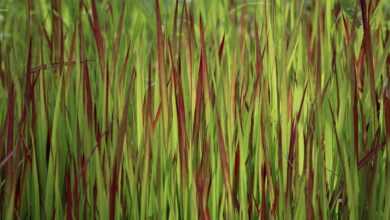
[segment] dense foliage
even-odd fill
[[[390,4],[388,0],[315,0],[296,1],[274,0],[196,0],[191,1],[175,0],[0,0],[0,219],[294,219],[390,219],[390,160],[389,156],[390,116]]]

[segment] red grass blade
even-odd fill
[[[188,50],[188,58],[189,66],[193,67],[193,44],[195,43],[194,30],[194,26],[193,17],[191,13],[187,7],[187,4],[185,0],[183,6],[183,7],[186,23],[186,27],[187,35],[186,33],[187,38],[186,39]],[[189,68],[190,82],[191,87],[192,85],[192,79],[193,73],[192,68]]]
[[[272,205],[271,214],[274,216],[272,217],[276,217],[277,212],[276,214],[276,212],[278,208],[279,200],[279,188],[277,184],[274,184],[274,189],[275,197]]]
[[[209,146],[206,140],[205,140],[203,144],[203,149],[201,163],[196,173],[196,179],[197,199],[198,213],[199,219],[209,220],[210,218],[209,211],[207,207],[207,198],[209,193],[211,182],[210,171],[209,150]]]
[[[314,178],[314,174],[312,169],[309,169],[307,176],[306,196],[306,218],[310,220],[314,219],[314,209],[312,203],[312,199],[311,199],[313,192]]]
[[[259,92],[260,82],[262,76],[263,68],[263,56],[265,47],[262,52],[260,46],[259,34],[259,30],[257,22],[255,24],[255,35],[256,53],[256,66],[255,64],[256,72],[256,78],[254,84],[254,91],[251,98],[251,102],[253,103],[256,96]]]
[[[121,67],[120,72],[119,78],[121,82],[124,82],[124,78],[126,73],[128,63],[130,54],[130,45],[129,45],[126,51],[126,55],[124,59],[124,62]]]
[[[372,146],[370,150],[358,161],[358,168],[360,169],[365,166],[368,162],[375,159],[377,157],[375,157],[378,153],[379,151],[383,149],[387,141],[380,143],[379,138],[379,130],[377,130],[372,144],[370,145]]]
[[[127,130],[128,124],[128,112],[130,101],[130,96],[132,89],[132,87],[136,73],[134,71],[129,82],[128,91],[126,95],[125,105],[123,109],[122,116],[119,126],[118,132],[118,136],[115,154],[114,160],[114,164],[112,170],[112,176],[110,186],[109,201],[110,199],[109,210],[109,214],[110,220],[115,219],[115,210],[116,198],[116,194],[118,190],[118,184],[120,169],[122,169],[121,163],[122,165],[124,146],[124,142]]]
[[[195,111],[193,129],[193,139],[194,143],[197,143],[197,139],[199,138],[199,131],[200,127],[201,117],[204,107],[204,91],[207,79],[207,66],[206,62],[207,62],[205,45],[204,32],[203,25],[201,17],[200,18],[200,24],[199,28],[201,37],[201,54],[199,68],[199,72],[197,85],[196,92],[196,96]]]
[[[72,220],[73,218],[73,199],[71,187],[70,174],[68,170],[67,169],[65,176],[65,188],[66,206],[66,216],[67,220]]]
[[[186,123],[185,112],[185,108],[184,104],[183,91],[181,79],[181,62],[180,57],[179,55],[177,67],[178,65],[178,69],[176,70],[173,57],[172,50],[170,43],[169,44],[169,50],[170,58],[172,63],[172,67],[174,82],[175,94],[176,104],[176,108],[178,119],[178,128],[179,138],[180,148],[179,146],[180,154],[180,158],[182,175],[186,178],[187,172],[187,162],[188,164],[187,157],[187,144],[187,137],[186,128],[185,121]]]
[[[289,147],[288,162],[287,167],[288,167],[287,171],[287,175],[286,196],[286,204],[289,203],[290,195],[292,191],[292,181],[293,169],[295,158],[295,147],[297,132],[297,126],[301,115],[302,109],[306,94],[307,88],[307,84],[306,84],[303,95],[301,101],[299,110],[296,117],[293,121],[291,127],[291,133]]]
[[[386,130],[386,134],[388,141],[390,138],[390,84],[388,84],[385,89],[384,92],[383,96],[384,114]],[[390,55],[389,57],[389,65],[390,63]],[[389,67],[390,69],[390,64]]]
[[[154,113],[153,106],[153,98],[154,94],[153,90],[154,86],[152,84],[152,68],[150,63],[149,62],[148,73],[148,87],[145,95],[143,107],[143,121],[145,128],[150,124],[153,119],[153,111]]]
[[[93,123],[93,107],[92,92],[90,80],[89,75],[89,70],[87,62],[83,62],[82,65],[83,82],[84,94],[84,103],[87,115],[89,125],[92,127]],[[79,31],[79,39],[80,59],[80,64],[82,60],[85,60],[85,47],[84,42],[85,44],[83,30],[82,21],[79,21],[78,27]]]
[[[354,146],[355,158],[357,162],[359,159],[359,142],[358,125],[358,119],[359,121],[358,114],[358,107],[357,109],[358,102],[357,98],[356,89],[354,91],[352,108],[353,112],[353,128]]]
[[[92,29],[95,42],[98,51],[99,63],[100,61],[101,74],[105,73],[105,47],[104,40],[101,28],[99,22],[99,18],[96,6],[96,0],[92,0],[92,6],[91,11],[92,9],[92,16],[88,11],[88,9],[84,3],[84,5],[86,12],[87,12],[91,28]]]
[[[217,136],[219,148],[220,158],[221,166],[223,173],[224,180],[224,184],[228,193],[229,196],[233,194],[230,193],[232,192],[231,188],[229,167],[228,160],[228,156],[226,150],[224,139],[220,122],[219,116],[217,116]]]
[[[375,108],[376,115],[378,115],[378,110],[379,104],[377,99],[377,95],[375,91],[375,72],[373,58],[371,35],[370,26],[370,16],[369,18],[370,13],[366,5],[366,0],[360,0],[360,4],[362,16],[363,24],[363,30],[364,34],[363,37],[364,47],[366,56],[366,61],[368,65],[369,74],[370,82],[370,89],[373,107]]]
[[[266,163],[264,163],[262,164],[261,175],[261,204],[260,215],[262,220],[268,219],[268,212],[266,202],[266,184],[267,172]]]
[[[160,95],[162,103],[162,110],[164,125],[168,122],[168,114],[167,93],[166,88],[167,82],[165,73],[164,54],[164,50],[165,46],[164,35],[162,29],[162,24],[160,10],[160,2],[159,0],[155,0],[156,8],[155,7],[157,23],[156,21],[157,28],[156,26],[157,32],[157,61],[159,77],[159,83]]]
[[[0,163],[0,169],[12,158],[14,154],[14,150],[10,152]]]
[[[223,58],[224,45],[225,39],[225,35],[223,35],[223,37],[220,43],[218,53],[219,61],[221,64],[222,56]]]
[[[8,93],[8,100],[6,118],[5,122],[6,124],[7,139],[6,143],[7,143],[5,151],[7,155],[8,154],[13,151],[14,147],[14,119],[15,99],[15,91],[13,85],[10,86]]]
[[[232,190],[233,204],[236,209],[239,210],[240,205],[239,204],[238,198],[238,194],[240,175],[239,171],[240,157],[240,147],[238,144],[235,155],[233,178],[233,188]]]
[[[34,81],[31,70],[32,68],[32,38],[30,38],[29,41],[28,53],[26,71],[26,82],[24,94],[24,103],[22,115],[20,120],[20,124],[24,124],[27,119],[27,115],[29,108],[30,103],[34,97]]]

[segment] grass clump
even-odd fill
[[[390,37],[389,2],[384,0],[262,1],[177,1],[37,0],[19,1],[3,0],[0,4],[0,170],[0,219],[7,219],[309,219],[390,219],[390,160],[389,156],[390,118]]]

